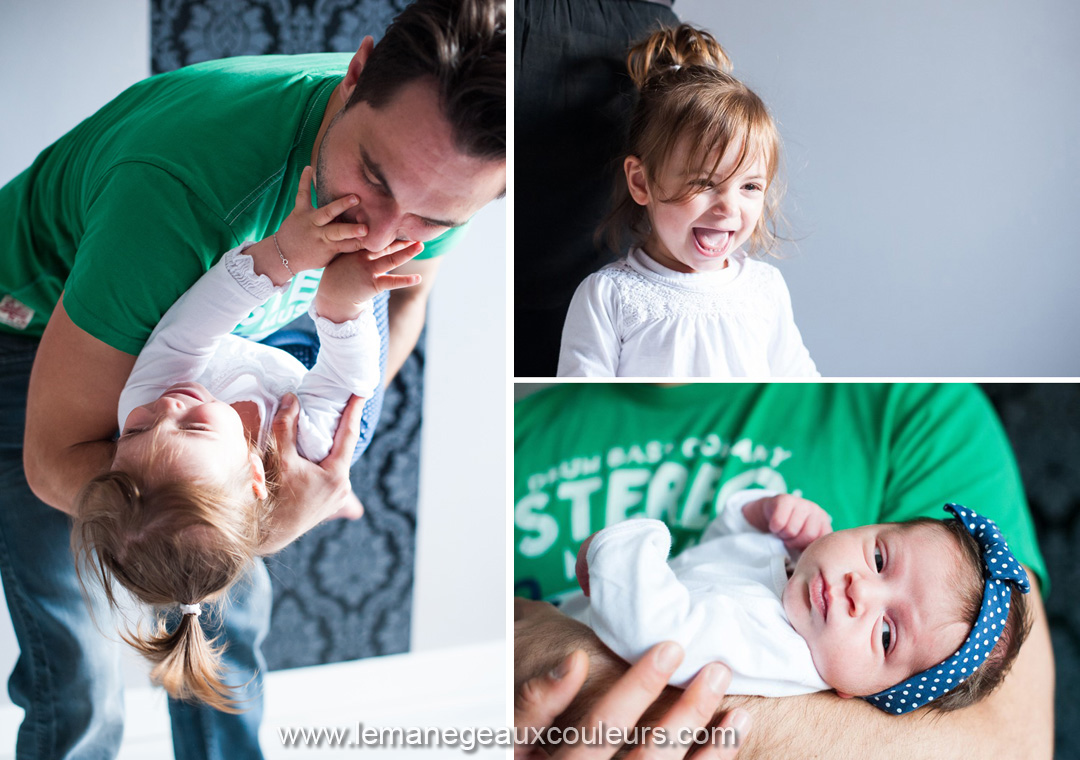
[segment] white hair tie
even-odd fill
[[[186,615],[190,614],[199,617],[201,613],[201,606],[199,602],[192,604],[180,604],[180,608],[182,615]]]

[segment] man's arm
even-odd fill
[[[391,292],[388,304],[389,332],[389,343],[385,381],[387,385],[398,372],[414,348],[425,323],[427,303],[442,258],[412,260],[392,271],[394,275],[419,274],[423,277],[420,284]]]
[[[903,716],[890,716],[859,699],[843,700],[829,692],[779,699],[752,697],[729,697],[720,709],[728,710],[740,705],[752,714],[755,727],[743,750],[742,758],[786,758],[827,757],[842,760],[873,756],[875,760],[985,756],[1051,758],[1053,753],[1054,721],[1054,665],[1047,619],[1034,574],[1028,571],[1034,587],[1028,599],[1034,625],[1005,681],[992,695],[975,705],[946,713],[922,710]]]
[[[86,482],[109,467],[114,453],[112,437],[116,430],[118,399],[135,360],[134,356],[113,348],[76,326],[66,314],[62,296],[48,322],[38,349],[29,382],[24,450],[24,465],[28,482],[35,495],[51,506],[72,515],[75,497]]]
[[[949,713],[920,710],[904,716],[891,716],[858,699],[843,700],[829,692],[782,698],[735,696],[724,699],[718,715],[740,707],[752,714],[754,729],[742,749],[741,758],[834,758],[844,760],[873,756],[876,760],[900,759],[909,760],[981,755],[1046,759],[1052,757],[1054,725],[1054,666],[1046,615],[1033,573],[1029,573],[1034,588],[1029,603],[1034,625],[1002,687],[980,703]],[[614,658],[585,626],[540,605],[515,606],[515,681],[518,692],[524,680],[551,667],[575,648],[584,648],[591,658],[590,674],[604,672],[603,680],[592,689],[594,697],[609,690],[627,666],[623,663],[613,666]],[[658,708],[673,703],[679,692],[672,687],[657,700]],[[575,724],[576,717],[568,717],[569,724]],[[527,609],[535,615],[518,614]]]

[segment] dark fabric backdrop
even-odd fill
[[[413,576],[424,355],[424,338],[387,390],[377,432],[352,474],[353,486],[367,510],[361,521],[336,521],[318,527],[267,562],[275,588],[272,627],[264,647],[270,669],[295,667],[407,651],[409,644]],[[408,0],[151,0],[151,54],[154,74],[197,62],[236,55],[355,51],[366,33],[378,38]]]

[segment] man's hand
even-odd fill
[[[743,507],[743,512],[748,522],[757,529],[775,535],[784,541],[786,547],[792,551],[802,551],[813,541],[832,531],[831,518],[827,512],[814,502],[788,494],[780,494],[751,502]]]
[[[546,731],[580,693],[590,672],[590,649],[603,657],[610,657],[587,628],[555,611],[550,605],[517,599],[515,603],[515,724],[520,734],[515,749],[516,760],[539,760],[546,757],[538,736],[555,741],[562,736]],[[590,705],[586,705],[586,716],[580,727],[586,737],[592,728],[631,730],[666,688],[668,679],[681,662],[684,654],[678,644],[667,642],[656,645],[636,664],[624,673]],[[668,741],[709,725],[730,681],[730,671],[720,663],[708,665],[657,721],[649,721]],[[693,760],[735,758],[751,721],[748,712],[736,709],[724,717],[715,736],[718,741],[730,737],[721,730],[734,728],[737,743],[707,743],[692,755]],[[629,758],[682,759],[690,746],[682,742],[654,743],[649,738],[660,739],[660,733],[638,734],[646,739],[631,750]],[[560,743],[554,757],[599,760],[611,757],[621,747],[620,743],[587,744]],[[538,663],[537,656],[554,640],[570,643],[579,638],[582,646],[561,657],[548,671],[529,676]],[[555,632],[560,626],[564,628],[562,636]],[[625,671],[625,662],[616,666]]]
[[[295,396],[289,393],[282,401],[281,407],[273,423],[281,464],[278,504],[273,514],[270,534],[260,547],[260,555],[275,553],[318,524],[339,513],[345,515],[362,514],[362,505],[352,490],[349,475],[351,457],[358,439],[364,399],[353,395],[346,407],[334,436],[334,443],[328,456],[318,465],[298,455],[296,445],[299,405]]]

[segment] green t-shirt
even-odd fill
[[[515,591],[519,596],[552,599],[576,589],[574,563],[582,540],[601,528],[638,515],[661,519],[672,529],[673,554],[695,541],[732,492],[755,486],[798,494],[819,504],[832,515],[834,529],[927,516],[943,519],[946,502],[962,503],[997,521],[1016,556],[1038,574],[1045,594],[1048,581],[1011,448],[989,403],[978,389],[970,385],[880,384],[724,384],[666,387],[624,384],[567,384],[544,390],[517,403],[515,410],[514,511]]]
[[[75,325],[121,351],[136,354],[166,309],[226,251],[246,240],[259,240],[276,231],[293,206],[301,172],[311,161],[312,148],[332,90],[341,81],[351,57],[346,54],[236,57],[194,65],[138,82],[40,154],[31,166],[0,190],[0,331],[39,337],[62,291],[66,310]],[[305,311],[313,296],[322,272],[305,272],[237,328],[238,333],[259,340]],[[426,244],[421,259],[439,256],[455,245],[463,229],[457,228]]]

